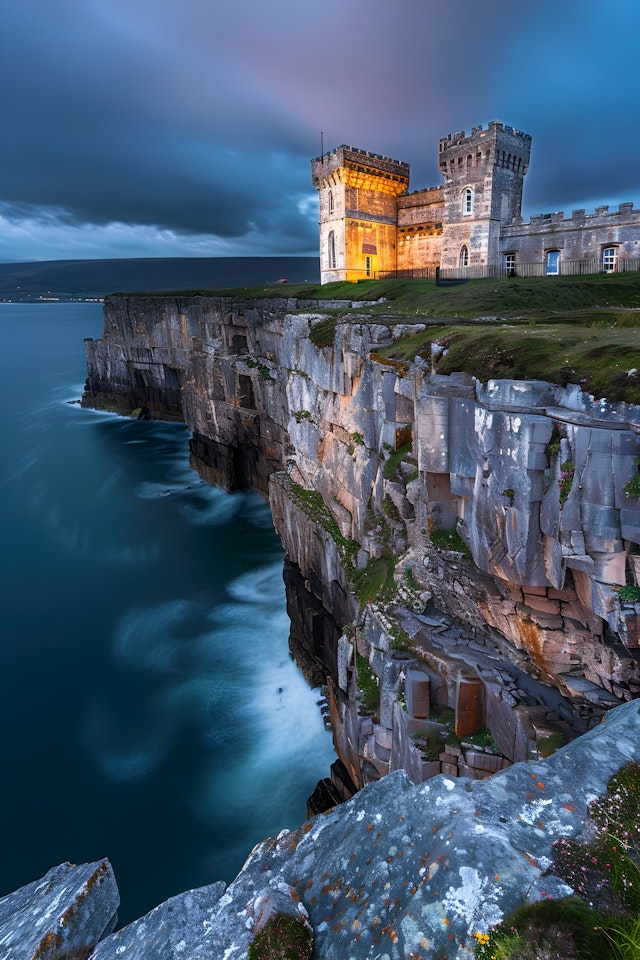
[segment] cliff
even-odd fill
[[[640,408],[595,402],[576,387],[560,388],[538,381],[481,383],[465,375],[439,376],[435,365],[390,363],[378,353],[384,345],[411,333],[415,326],[369,321],[344,302],[213,298],[113,297],[105,303],[105,333],[100,341],[87,341],[88,377],[83,404],[122,413],[186,421],[192,431],[191,461],[203,477],[230,490],[251,485],[269,498],[275,525],[287,551],[285,573],[294,649],[304,670],[326,679],[338,758],[323,795],[347,802],[255,848],[235,881],[181,894],[116,934],[111,933],[118,896],[109,862],[55,868],[46,877],[0,900],[0,941],[11,960],[58,958],[243,958],[256,932],[278,911],[306,920],[314,935],[314,955],[329,960],[471,955],[475,938],[525,900],[564,896],[572,889],[550,870],[555,840],[582,835],[589,803],[627,762],[640,760],[636,695],[640,688],[637,590],[620,590],[638,584],[640,504],[634,494],[640,443]]]
[[[640,453],[640,407],[595,401],[575,386],[561,387],[540,381],[478,381],[464,374],[439,376],[435,362],[404,364],[382,358],[382,347],[425,326],[374,322],[347,302],[201,297],[114,297],[106,300],[104,338],[87,342],[88,376],[84,405],[187,422],[192,431],[191,463],[204,478],[227,489],[252,486],[270,499],[275,525],[298,577],[287,576],[295,645],[308,668],[330,677],[330,704],[338,757],[332,785],[341,797],[397,768],[406,769],[417,782],[441,771],[483,777],[509,763],[533,758],[595,725],[606,710],[639,694],[639,605],[633,603],[640,539],[640,499],[630,495]],[[369,679],[380,686],[379,700],[364,708],[359,692]],[[432,708],[453,710],[453,719],[435,715]],[[473,736],[488,728],[492,737],[474,743]]]

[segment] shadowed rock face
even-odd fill
[[[182,960],[245,960],[250,941],[276,911],[307,920],[314,934],[315,956],[330,960],[448,956],[462,959],[473,953],[473,933],[485,931],[524,902],[567,896],[572,890],[549,871],[554,840],[580,836],[590,800],[605,793],[609,779],[629,762],[640,761],[640,706],[634,701],[611,711],[604,722],[543,762],[516,764],[484,782],[441,776],[416,786],[400,771],[360,791],[352,800],[255,848],[232,885],[215,884],[174,897],[141,919],[102,940],[90,955],[92,960]],[[13,924],[24,923],[19,929],[37,928],[41,937],[61,929],[58,919],[78,887],[68,888],[65,899],[45,878],[0,901],[0,946],[14,941],[5,939]],[[49,956],[67,960],[78,956],[70,950],[52,954],[17,948],[5,955],[12,960]],[[86,913],[75,911],[67,925],[81,943]],[[73,869],[93,872],[95,864]]]

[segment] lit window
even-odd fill
[[[608,273],[616,271],[617,261],[616,253],[617,252],[615,247],[608,247],[603,249],[602,254],[602,263],[603,271]]]
[[[466,244],[461,247],[459,258],[459,264],[462,268],[468,266],[469,262],[469,253],[468,248]]]
[[[546,275],[550,276],[559,274],[559,261],[560,251],[556,250],[547,251],[546,260]]]
[[[515,275],[515,263],[516,257],[515,253],[507,253],[504,258],[504,262],[505,272],[506,276],[511,276]]]
[[[471,215],[473,211],[473,192],[471,188],[466,188],[463,192],[463,215]]]
[[[330,216],[334,214],[334,199],[332,191],[329,191],[328,199],[329,213]]]
[[[329,269],[335,269],[336,265],[335,235],[334,231],[330,231],[328,238],[328,253]]]

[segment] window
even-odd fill
[[[329,214],[331,217],[334,213],[334,199],[332,191],[329,191],[328,198],[328,202]]]
[[[463,215],[467,216],[472,214],[473,210],[473,192],[471,188],[466,188],[463,192],[462,209]]]
[[[371,277],[371,258],[370,256],[366,256],[365,261],[365,272],[367,277]]]
[[[559,275],[559,261],[560,251],[556,250],[547,251],[546,258],[546,275],[550,276],[555,275]]]
[[[336,265],[335,235],[334,231],[330,231],[328,238],[328,261],[330,269],[335,269]]]
[[[468,248],[465,243],[461,248],[459,256],[459,264],[462,268],[468,266],[469,262],[469,253]]]
[[[505,275],[508,277],[515,276],[515,263],[516,257],[515,253],[507,253],[504,257],[504,261]]]
[[[617,267],[617,252],[616,247],[605,247],[602,252],[602,265],[603,271],[607,273],[614,272]]]

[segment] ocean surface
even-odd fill
[[[85,373],[83,338],[102,335],[102,305],[86,303],[0,304],[0,408],[3,454],[0,478],[1,550],[0,727],[2,740],[0,806],[0,896],[37,878],[57,863],[93,861],[108,855],[114,867],[122,897],[121,922],[128,922],[177,892],[218,880],[231,881],[256,842],[305,820],[307,798],[334,758],[330,734],[323,728],[318,692],[310,690],[290,657],[282,571],[283,552],[265,502],[254,494],[227,494],[203,484],[188,466],[188,430],[182,425],[134,421],[79,408]]]

